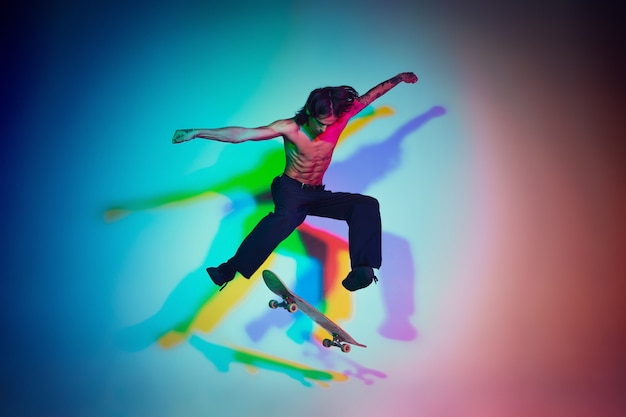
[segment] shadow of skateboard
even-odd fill
[[[327,331],[332,335],[332,339],[324,339],[322,343],[324,347],[338,346],[345,353],[351,351],[351,344],[366,348],[366,345],[360,344],[338,325],[306,301],[291,291],[280,279],[276,274],[269,270],[264,270],[262,274],[264,282],[271,291],[282,298],[282,303],[275,300],[270,300],[269,304],[270,308],[276,308],[280,307],[284,308],[292,314],[299,310],[311,318],[316,323]]]

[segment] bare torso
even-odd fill
[[[322,184],[324,175],[331,161],[333,152],[341,134],[347,124],[349,117],[346,115],[327,127],[324,132],[317,134],[304,126],[299,126],[291,119],[283,121],[287,128],[283,130],[283,134],[286,159],[285,174],[305,184],[318,185]]]

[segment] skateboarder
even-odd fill
[[[222,288],[235,277],[237,272],[249,279],[279,244],[304,221],[307,215],[326,217],[346,221],[349,228],[349,251],[352,270],[341,283],[348,291],[355,291],[366,287],[376,280],[373,269],[381,266],[381,222],[378,201],[372,197],[358,194],[325,190],[323,177],[330,163],[334,149],[342,132],[351,118],[371,103],[401,82],[414,83],[418,80],[417,75],[405,71],[379,84],[360,97],[352,87],[346,86],[318,88],[311,92],[304,106],[293,118],[277,120],[269,125],[255,128],[231,127],[208,129],[182,129],[175,132],[172,142],[176,144],[198,138],[231,143],[266,140],[283,136],[286,161],[284,172],[273,180],[271,187],[275,210],[262,219],[243,241],[233,257],[217,267],[208,267],[207,271],[213,282]]]

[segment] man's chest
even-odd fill
[[[291,156],[304,160],[317,160],[315,161],[330,159],[336,144],[336,140],[331,142],[327,137],[325,141],[322,135],[313,140],[311,140],[305,137],[293,141],[287,142],[287,149]]]

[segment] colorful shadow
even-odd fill
[[[328,387],[330,382],[345,382],[349,377],[336,371],[314,369],[305,365],[246,349],[233,347],[227,347],[211,343],[197,336],[194,335],[189,338],[189,344],[195,348],[214,364],[218,371],[225,372],[229,371],[231,363],[238,363],[244,365],[251,373],[255,373],[260,369],[267,370],[284,374],[294,379],[303,385],[309,387],[315,382],[323,387]]]

